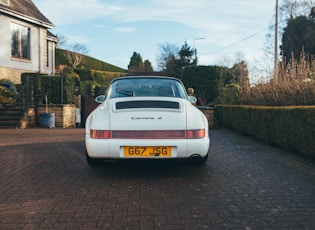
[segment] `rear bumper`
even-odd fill
[[[205,138],[199,139],[179,139],[163,140],[133,139],[93,139],[87,134],[85,141],[87,153],[91,158],[97,158],[120,159],[127,159],[124,156],[124,146],[172,146],[172,153],[171,157],[144,157],[146,158],[159,159],[163,158],[167,159],[174,158],[188,158],[193,155],[199,155],[202,157],[206,156],[209,150],[210,142],[209,136]],[[137,158],[136,156],[131,158]],[[143,158],[142,156],[138,158]]]

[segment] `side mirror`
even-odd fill
[[[103,103],[105,100],[105,95],[100,95],[96,97],[95,100],[97,103]]]
[[[188,101],[192,104],[196,104],[197,100],[197,98],[193,96],[188,96]]]

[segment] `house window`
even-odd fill
[[[0,0],[1,5],[2,4],[9,5],[9,0]]]
[[[12,57],[17,58],[26,59],[30,59],[30,28],[16,24],[12,23],[11,26],[11,53]]]

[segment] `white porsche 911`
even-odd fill
[[[91,165],[98,163],[100,160],[115,159],[189,159],[196,163],[203,164],[207,161],[210,142],[208,122],[204,114],[191,103],[196,103],[196,98],[192,96],[188,96],[182,82],[178,79],[169,77],[151,76],[130,76],[114,79],[111,83],[106,94],[97,97],[96,101],[101,103],[88,117],[86,121],[86,134],[85,141],[87,162]]]

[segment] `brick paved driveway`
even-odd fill
[[[107,164],[100,167],[90,168],[84,160],[84,129],[26,129],[24,130],[0,130],[0,229],[164,229],[315,229],[315,169],[314,162],[309,162],[270,146],[265,145],[227,130],[211,130],[211,154],[206,166],[193,166],[179,162],[122,162]]]

